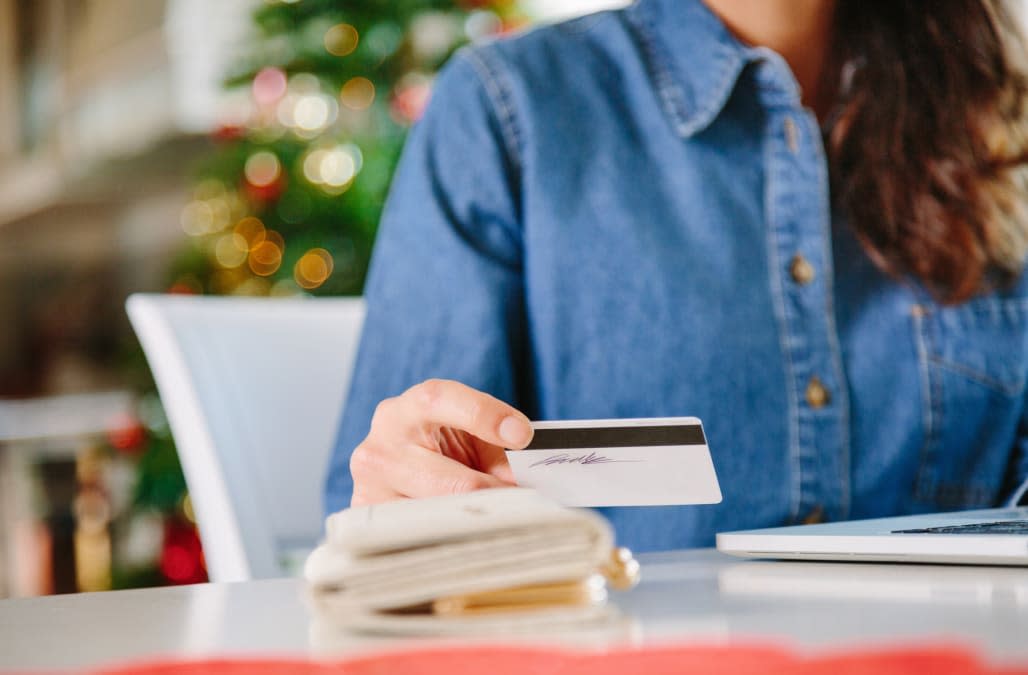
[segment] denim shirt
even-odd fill
[[[1028,289],[1025,282],[960,306],[940,307],[915,282],[892,280],[875,267],[832,207],[822,131],[783,58],[768,49],[741,45],[699,0],[641,0],[636,4],[464,50],[440,73],[428,111],[409,137],[387,204],[366,289],[368,312],[356,369],[326,487],[326,510],[348,506],[352,488],[348,455],[367,433],[376,403],[428,377],[453,378],[514,404],[533,419],[694,416],[702,418],[725,500],[719,505],[603,509],[623,543],[641,551],[713,544],[714,532],[822,519],[848,519],[993,505],[1020,497],[1028,471],[1028,421],[1024,416],[1028,347]]]

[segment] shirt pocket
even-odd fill
[[[991,296],[953,307],[926,305],[915,307],[914,317],[922,380],[922,399],[925,434],[914,497],[934,508],[959,509],[993,505],[1000,499],[1021,416],[1028,369],[1028,298]]]

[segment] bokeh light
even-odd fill
[[[251,215],[240,220],[234,228],[233,232],[241,238],[245,245],[245,251],[251,251],[266,239],[266,229],[262,221]]]
[[[198,183],[193,191],[193,198],[183,206],[180,216],[180,224],[184,232],[191,236],[201,236],[219,231],[227,227],[235,212],[242,210],[243,206],[237,193],[228,191],[221,181],[209,179]]]
[[[273,241],[265,240],[256,246],[250,253],[248,259],[250,269],[256,274],[260,276],[269,276],[277,272],[281,265],[282,260],[283,250]]]
[[[489,10],[481,9],[472,12],[467,18],[464,25],[466,36],[473,41],[478,40],[501,32],[503,28],[503,23],[501,19],[495,12]]]
[[[325,154],[319,165],[319,174],[323,183],[329,186],[338,188],[350,183],[356,174],[356,164],[353,157],[346,151],[339,149],[333,149]]]
[[[333,55],[342,57],[350,54],[355,51],[359,43],[359,32],[351,25],[343,23],[333,26],[326,31],[324,38],[324,44],[327,51]]]
[[[297,285],[293,279],[282,279],[272,284],[267,294],[274,297],[288,297],[298,295],[302,293],[302,289]]]
[[[246,239],[241,235],[233,232],[220,236],[215,245],[215,258],[218,264],[225,268],[234,268],[240,266],[245,262],[249,248]]]
[[[294,279],[299,286],[309,290],[321,286],[329,277],[333,270],[334,264],[331,254],[323,248],[316,248],[308,251],[299,259],[294,267]]]
[[[303,173],[309,182],[318,185],[323,183],[320,171],[321,163],[328,153],[328,149],[315,149],[307,154],[303,162]]]
[[[274,230],[266,230],[265,235],[265,240],[275,244],[281,251],[285,251],[285,243],[281,234]]]
[[[261,106],[271,106],[285,95],[287,88],[287,79],[285,73],[280,68],[268,67],[260,70],[255,77],[252,86],[254,100]]]
[[[281,165],[276,155],[269,151],[263,150],[255,153],[248,158],[245,164],[244,173],[248,182],[257,187],[267,187],[276,181],[281,174]]]
[[[291,128],[295,126],[294,112],[300,97],[298,95],[290,93],[281,99],[278,104],[275,111],[276,118],[282,126]]]
[[[279,99],[273,114],[281,126],[291,129],[301,138],[312,138],[336,121],[339,111],[339,104],[335,97],[324,92],[318,78],[311,73],[298,73],[289,79],[286,94]]]
[[[193,189],[194,198],[198,200],[207,200],[225,196],[228,191],[225,185],[222,181],[215,179],[206,179],[197,184]]]
[[[303,174],[311,183],[321,186],[330,192],[337,193],[344,191],[350,186],[363,166],[363,155],[359,147],[352,143],[348,143],[329,148],[319,148],[309,153],[303,161]]]
[[[440,11],[427,11],[419,14],[413,19],[410,30],[411,47],[417,59],[425,61],[441,58],[448,53],[459,39],[463,26],[451,13]]]
[[[404,31],[396,22],[388,19],[376,23],[366,30],[363,38],[364,50],[378,60],[383,60],[394,54],[404,41]]]
[[[212,293],[222,295],[231,294],[236,288],[241,283],[250,276],[243,267],[228,269],[219,269],[212,273],[210,280],[210,289]]]
[[[210,206],[206,201],[195,200],[187,203],[183,208],[180,217],[180,223],[182,228],[185,233],[191,236],[200,236],[209,232],[213,223],[213,212]]]
[[[206,201],[211,211],[212,217],[210,232],[217,232],[227,227],[230,223],[232,219],[231,205],[225,195]]]
[[[320,131],[334,121],[339,111],[334,99],[322,94],[302,95],[295,102],[291,115],[294,126],[303,131],[312,132]]]
[[[344,106],[353,110],[364,110],[370,107],[374,101],[376,93],[375,85],[367,78],[358,76],[351,79],[344,84],[341,90],[340,96],[340,100]]]
[[[261,297],[269,295],[272,285],[266,278],[251,276],[243,281],[234,288],[232,292],[235,295]]]
[[[420,119],[430,99],[432,79],[429,75],[412,70],[401,78],[394,89],[392,98],[390,102],[390,111],[395,120],[401,124],[410,125]]]

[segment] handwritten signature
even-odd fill
[[[568,453],[557,454],[531,464],[529,467],[558,465],[561,464],[576,464],[585,465],[615,463],[636,462],[644,460],[633,460],[615,459],[600,455],[595,452],[581,455],[572,455]]]

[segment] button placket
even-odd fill
[[[824,313],[831,305],[831,249],[825,240],[831,231],[831,223],[821,216],[829,216],[827,175],[819,164],[822,160],[819,143],[807,144],[803,140],[815,127],[800,121],[798,111],[786,111],[772,123],[772,136],[777,147],[771,155],[773,168],[770,222],[775,243],[779,280],[775,282],[784,294],[782,322],[790,374],[795,420],[793,455],[793,519],[800,520],[813,510],[822,519],[838,505],[845,510],[848,486],[838,484],[846,460],[844,421],[845,391],[835,392],[834,387],[842,387],[831,364],[836,342],[832,333],[834,322]]]

